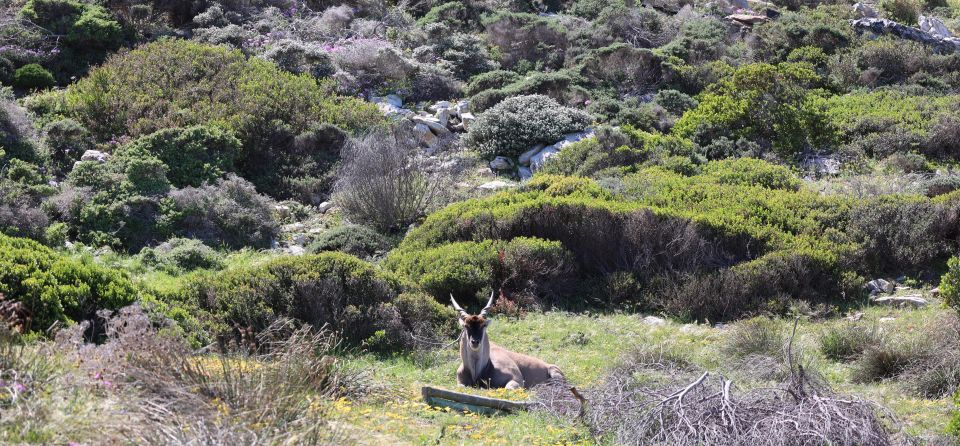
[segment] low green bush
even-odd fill
[[[234,171],[234,161],[241,153],[241,143],[232,133],[216,127],[198,126],[164,129],[140,138],[120,150],[143,151],[157,157],[169,167],[167,175],[172,185],[178,187],[192,186],[197,187],[206,182],[215,181],[226,173]]]
[[[400,280],[392,274],[381,271],[372,264],[343,253],[323,253],[296,257],[280,257],[249,267],[230,269],[214,274],[195,276],[184,287],[183,293],[200,307],[222,320],[223,326],[260,331],[278,317],[290,317],[340,333],[344,340],[353,345],[368,344],[384,350],[413,346],[413,335],[449,330],[449,323],[455,319],[451,310],[422,295],[401,296],[405,290]],[[233,338],[237,333],[227,330],[219,336],[225,339]]]
[[[32,63],[18,68],[15,72],[13,78],[13,86],[27,90],[45,89],[56,85],[56,81],[50,72],[38,64]]]
[[[566,291],[575,268],[572,256],[560,243],[533,238],[519,237],[508,241],[498,240],[486,240],[479,242],[462,242],[447,244],[433,249],[410,251],[393,251],[386,260],[385,267],[415,281],[441,302],[445,302],[451,293],[464,305],[474,300],[473,304],[484,305],[486,290],[492,289],[503,292],[508,295],[521,294],[532,296],[540,303],[551,303],[557,301],[561,292]]]
[[[120,271],[99,266],[89,258],[77,260],[60,254],[31,240],[10,237],[0,234],[0,291],[7,299],[22,302],[29,318],[28,327],[33,331],[43,332],[57,322],[67,323],[95,318],[97,310],[119,308],[133,303],[139,295],[138,288]]]
[[[730,159],[709,163],[705,166],[703,173],[706,177],[714,179],[721,184],[752,186],[758,186],[770,189],[777,189],[789,191],[798,191],[802,183],[788,168],[755,159],[741,158],[739,159]]]
[[[723,351],[732,356],[741,358],[753,355],[762,355],[778,358],[784,354],[783,350],[787,342],[787,333],[778,321],[767,317],[757,317],[737,322],[732,325],[722,347]]]
[[[592,120],[586,113],[563,106],[548,97],[540,95],[530,95],[510,98],[503,101],[483,113],[470,127],[464,141],[467,146],[475,149],[485,158],[492,158],[499,155],[515,157],[539,143],[549,144],[555,142],[567,133],[583,130]]]
[[[939,286],[940,293],[946,303],[960,313],[960,257],[953,256],[947,261],[947,271],[941,278]]]
[[[220,254],[210,247],[198,240],[178,238],[173,238],[153,248],[144,248],[139,254],[140,261],[146,265],[175,273],[199,269],[219,269],[224,265]]]
[[[316,253],[327,251],[341,251],[362,258],[368,258],[383,254],[390,249],[391,243],[387,238],[371,228],[365,226],[349,224],[335,227],[321,234],[317,239],[306,248],[309,253]]]

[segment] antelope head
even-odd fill
[[[479,351],[486,340],[486,329],[489,323],[487,316],[487,311],[493,306],[494,300],[494,292],[492,292],[486,305],[478,315],[471,315],[464,310],[455,300],[451,293],[451,301],[454,308],[459,313],[459,317],[458,321],[463,331],[461,342],[466,344],[471,351]]]

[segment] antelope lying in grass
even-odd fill
[[[459,385],[498,388],[505,387],[509,389],[528,388],[543,383],[552,378],[562,379],[563,375],[558,367],[536,358],[507,350],[489,341],[486,331],[489,321],[486,313],[493,306],[494,295],[492,292],[488,303],[478,315],[470,315],[451,297],[452,304],[459,314],[459,323],[463,330],[460,339],[460,348],[461,364],[456,374]]]

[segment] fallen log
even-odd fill
[[[505,412],[515,412],[529,409],[532,403],[527,401],[514,401],[480,396],[424,386],[421,391],[425,403],[437,407],[448,407],[455,410],[491,415],[499,414]]]

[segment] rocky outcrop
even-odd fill
[[[566,146],[575,142],[594,136],[594,131],[588,128],[583,131],[567,134],[561,140],[549,145],[539,144],[533,147],[519,156],[518,161],[520,165],[518,172],[521,180],[525,180],[531,177],[533,173],[541,168],[548,159],[554,156],[558,153]]]
[[[918,308],[926,306],[929,302],[920,295],[891,296],[887,296],[875,298],[871,298],[872,303],[876,305],[884,305],[898,307],[909,307]]]
[[[385,116],[396,121],[405,120],[410,122],[413,126],[414,132],[419,136],[422,146],[432,152],[438,148],[456,133],[466,132],[475,118],[470,112],[470,101],[460,101],[454,104],[449,101],[440,101],[428,106],[425,111],[415,111],[403,107],[403,100],[397,95],[388,95],[383,97],[373,96],[370,100],[375,104]]]
[[[850,23],[858,33],[868,32],[877,35],[889,34],[904,39],[911,40],[932,46],[937,51],[946,53],[960,51],[960,39],[953,37],[941,37],[914,27],[901,24],[891,20],[879,18],[862,18],[850,20]],[[931,26],[929,20],[927,26]]]

